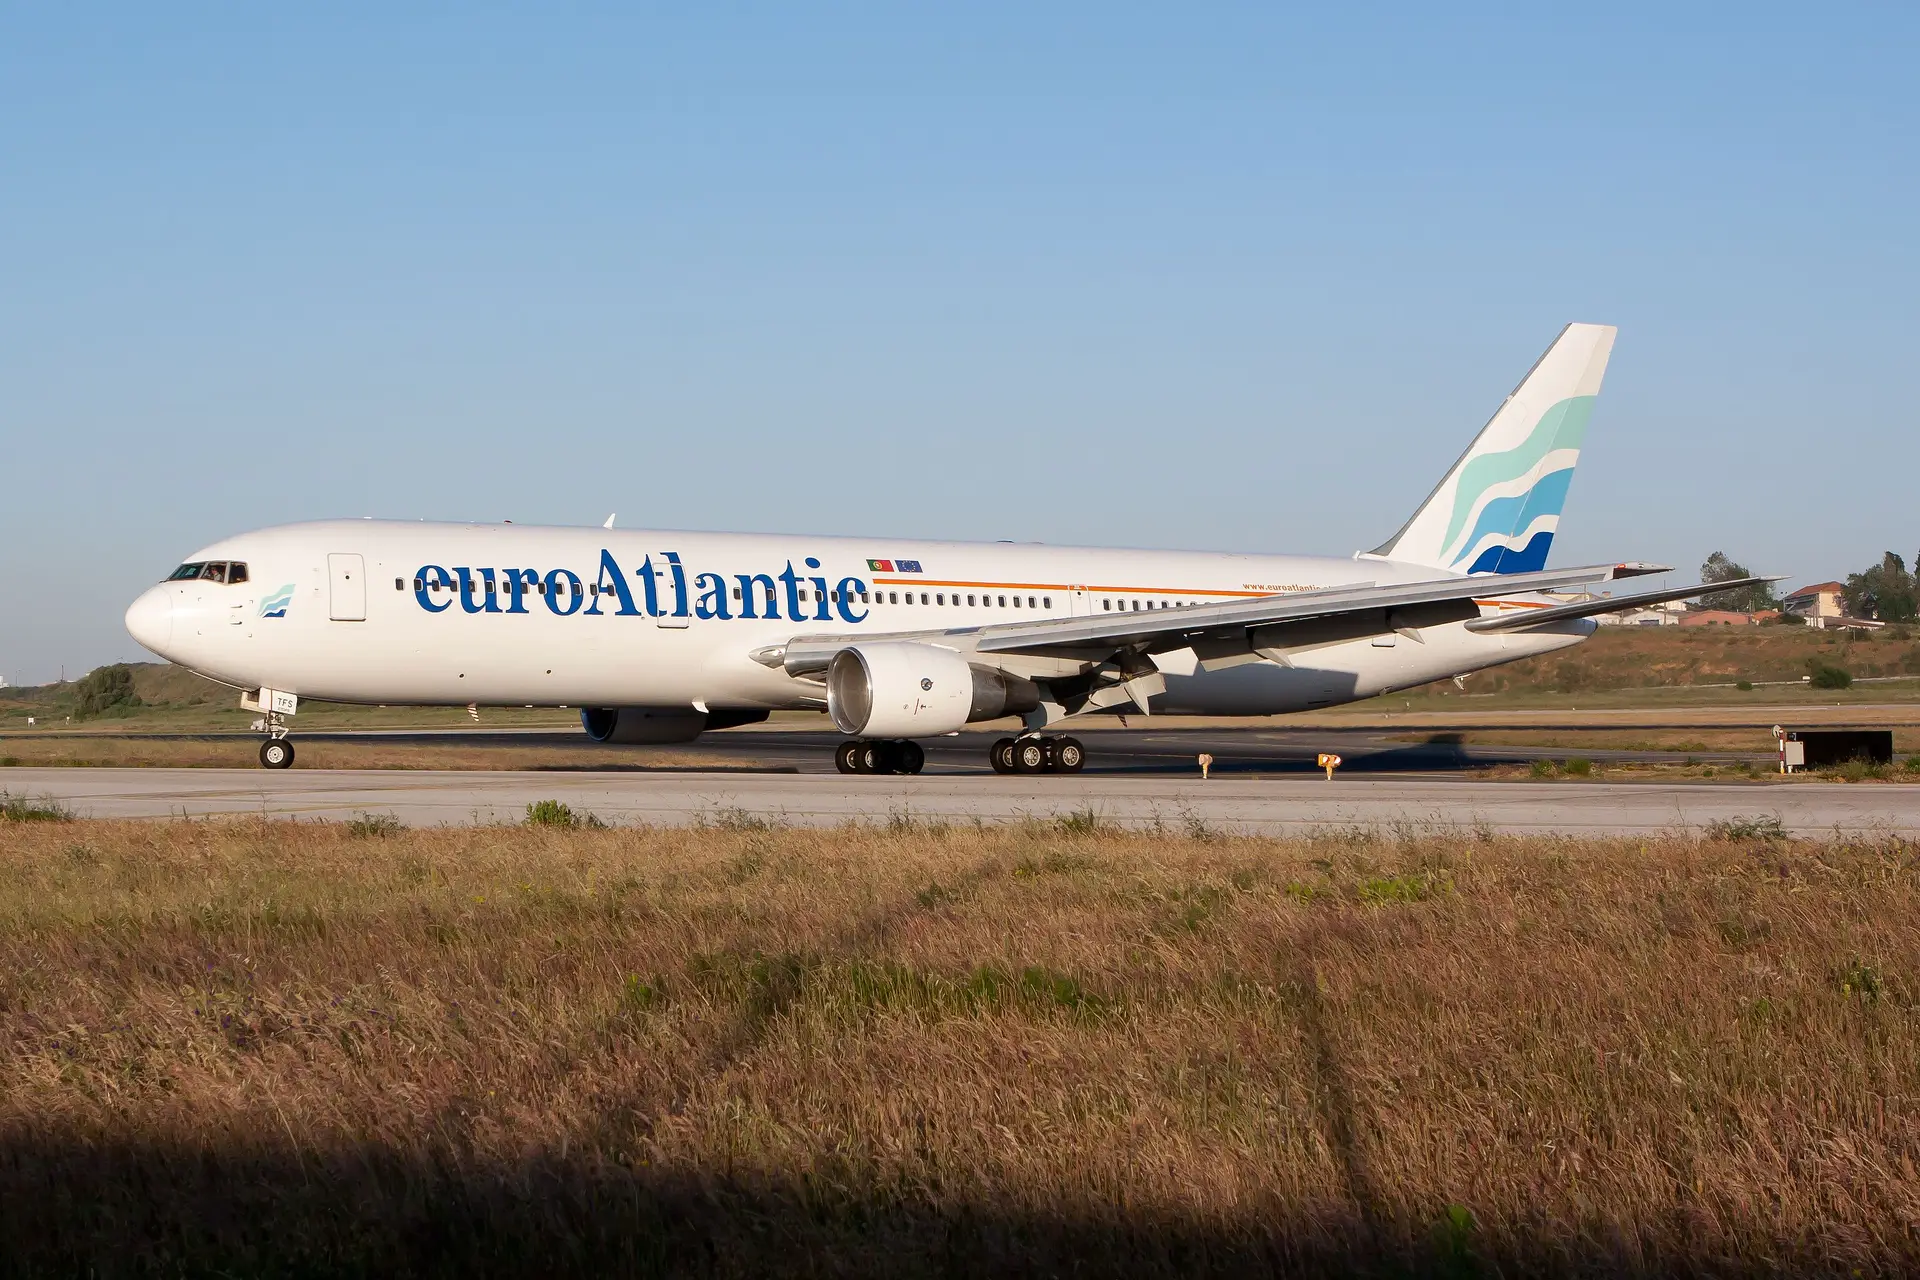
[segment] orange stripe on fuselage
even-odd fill
[[[1257,598],[1288,593],[1276,592],[1189,588],[1185,589],[1108,585],[1023,582],[995,582],[933,579],[915,576],[906,578],[873,578],[874,585],[924,586],[987,589],[1062,591],[1080,590],[1089,593],[1111,593],[1202,595]]]

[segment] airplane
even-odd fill
[[[926,739],[1012,716],[1022,728],[992,744],[988,759],[996,773],[1080,772],[1085,746],[1058,726],[1095,714],[1262,716],[1334,706],[1567,648],[1593,634],[1596,614],[1772,580],[1755,578],[1595,599],[1592,588],[1667,567],[1629,562],[1553,570],[1544,567],[1615,338],[1613,326],[1568,324],[1395,536],[1350,558],[621,529],[497,524],[340,520],[281,525],[228,538],[198,550],[127,609],[127,631],[151,652],[240,691],[242,708],[260,712],[261,764],[286,769],[295,759],[288,721],[303,698],[366,704],[578,707],[587,737],[608,744],[687,742],[707,731],[764,721],[773,710],[822,710],[843,735],[834,762],[842,773],[919,773]]]

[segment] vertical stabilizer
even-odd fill
[[[1543,569],[1579,454],[1594,400],[1599,390],[1617,330],[1613,326],[1569,323],[1399,533],[1369,555],[1464,573],[1516,573]]]

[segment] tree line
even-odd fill
[[[1920,592],[1914,575],[1900,555],[1888,550],[1877,564],[1847,576],[1842,591],[1842,606],[1848,616],[1896,623],[1913,621],[1920,616]],[[1700,598],[1701,608],[1750,613],[1781,609],[1781,603],[1770,583],[1761,583],[1708,594]],[[1703,583],[1722,582],[1752,576],[1749,570],[1720,551],[1714,551],[1700,567]],[[1920,569],[1920,554],[1915,555],[1915,567]]]

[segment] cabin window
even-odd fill
[[[182,564],[167,577],[169,581],[181,581],[198,579],[204,566],[204,562],[192,562]]]
[[[868,592],[864,591],[860,593],[860,601],[864,604],[870,603]]]
[[[229,566],[227,581],[229,585],[247,582],[248,578],[247,565],[243,562],[232,562]]]
[[[1106,599],[1102,602],[1104,611],[1112,611],[1112,604],[1111,599]]]
[[[414,581],[414,590],[417,592],[424,589],[425,585],[422,579],[416,578]]]
[[[1032,608],[1036,607],[1035,601],[1035,597],[1029,596],[1027,599],[1027,607]]]
[[[1045,608],[1050,610],[1053,606],[1052,605],[1051,596],[1042,597],[1042,603]]]
[[[226,562],[207,562],[200,575],[201,580],[225,584],[228,566]]]
[[[897,592],[890,592],[888,603],[895,604],[899,604],[899,597]]]
[[[998,606],[1003,608],[1007,606],[1007,597],[1003,595],[998,597]]]

